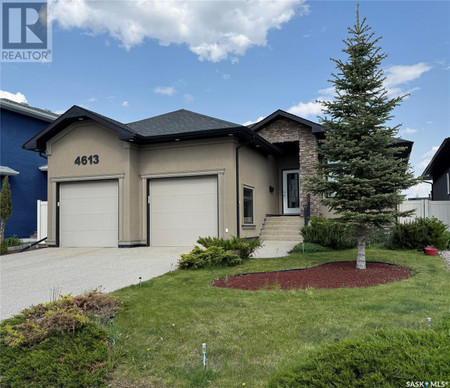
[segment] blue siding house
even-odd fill
[[[13,213],[6,223],[5,230],[5,238],[15,235],[20,238],[30,238],[35,232],[37,228],[37,200],[47,200],[47,178],[46,167],[47,161],[37,153],[30,152],[22,148],[23,144],[46,127],[59,116],[49,111],[31,107],[25,104],[15,102],[5,99],[0,99],[0,171],[1,179],[8,174],[12,193]]]

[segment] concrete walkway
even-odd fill
[[[254,257],[257,258],[271,258],[282,257],[287,256],[289,251],[296,245],[300,242],[298,241],[263,241],[262,248],[256,251]]]
[[[181,253],[188,252],[192,247],[144,247],[140,248],[49,248],[2,256],[0,258],[0,320],[4,319],[18,313],[23,309],[31,305],[49,301],[61,294],[80,294],[98,287],[105,292],[110,292],[129,285],[139,283],[139,276],[143,281],[161,275],[175,268]]]
[[[443,258],[446,263],[449,270],[450,270],[450,251],[439,251],[440,256]]]

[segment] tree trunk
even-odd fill
[[[365,255],[366,251],[366,231],[365,229],[361,229],[358,234],[357,241],[357,257],[356,268],[359,269],[366,269],[366,259]]]
[[[3,242],[4,238],[5,224],[5,220],[3,219],[1,219],[0,232],[0,245]]]

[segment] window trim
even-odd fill
[[[447,191],[447,195],[450,195],[450,172],[447,172],[446,175]]]
[[[245,227],[250,227],[255,226],[255,188],[251,186],[243,184],[242,189],[242,226]],[[252,194],[252,218],[251,222],[246,222],[245,217],[245,197],[244,193],[246,189],[251,190]]]

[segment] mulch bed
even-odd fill
[[[397,281],[411,277],[411,272],[409,268],[384,263],[372,262],[368,262],[366,270],[360,270],[355,268],[356,262],[351,262],[333,262],[319,265],[314,267],[281,271],[258,273],[242,274],[218,279],[214,282],[214,286],[218,287],[240,289],[244,290],[279,289],[283,290],[317,288],[323,288],[330,289],[347,287],[351,288],[373,286]]]

